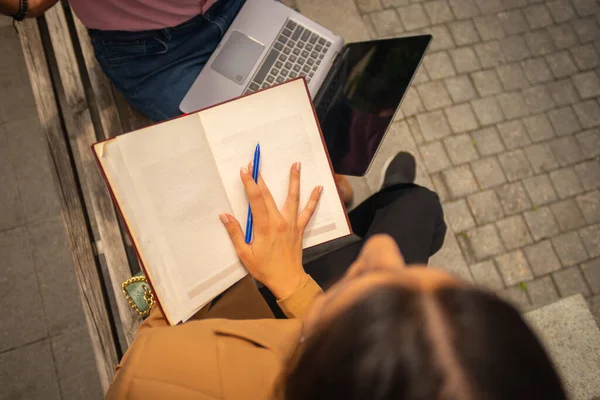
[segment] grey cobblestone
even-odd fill
[[[453,39],[457,46],[462,46],[476,43],[480,41],[479,35],[475,27],[474,23],[470,20],[465,20],[461,21],[457,21],[449,24],[449,28],[451,32]]]
[[[506,38],[501,41],[501,46],[507,61],[509,62],[520,61],[525,59],[531,56],[531,53],[526,43],[524,38],[521,36],[511,36]]]
[[[454,16],[449,4],[447,0],[435,0],[424,4],[425,10],[432,24],[438,24],[448,22],[454,20]]]
[[[403,32],[404,30],[399,20],[398,15],[394,9],[389,9],[372,13],[370,16],[374,27],[377,33],[381,37],[385,37],[394,36]]]
[[[443,204],[444,213],[447,220],[455,233],[460,233],[475,227],[475,222],[464,198],[456,201]]]
[[[470,72],[475,71],[481,68],[481,65],[479,61],[473,48],[469,47],[459,48],[450,50],[450,55],[456,69],[460,73]]]
[[[417,91],[426,109],[429,111],[437,109],[451,105],[452,103],[451,99],[444,86],[441,81],[434,81],[421,84],[417,86]]]
[[[544,306],[558,300],[558,294],[556,290],[553,282],[550,277],[544,277],[535,280],[527,284],[527,291],[531,300],[533,308],[536,308]]]
[[[522,94],[518,92],[506,92],[508,93],[503,93],[497,96],[498,101],[500,105],[505,116],[510,119],[522,117],[528,114],[527,105]]]
[[[551,238],[560,233],[558,226],[549,207],[543,207],[538,209],[530,211],[524,213],[524,216],[534,240],[537,241],[547,238]]]
[[[494,124],[503,120],[503,115],[497,100],[493,97],[484,98],[473,100],[471,104],[479,122],[482,125],[487,125]]]
[[[455,16],[459,19],[474,17],[479,14],[479,10],[474,0],[449,0],[450,4]]]
[[[550,173],[550,177],[558,194],[559,198],[564,199],[570,197],[582,192],[583,188],[577,177],[575,172],[573,168],[565,168],[560,170],[554,171]]]
[[[494,69],[476,72],[472,73],[471,76],[475,86],[481,97],[485,97],[491,95],[497,94],[503,91],[503,88],[497,73]]]
[[[484,159],[479,160],[472,163],[472,169],[479,185],[482,189],[486,189],[506,183],[506,179],[499,163],[496,157],[489,157]]]
[[[468,104],[461,104],[446,108],[445,111],[452,130],[455,133],[465,132],[474,130],[479,127],[475,116],[470,105]],[[471,140],[469,140],[469,145],[471,145]]]
[[[531,236],[522,216],[516,215],[498,221],[496,224],[501,237],[507,250],[513,250],[524,247],[533,243]]]
[[[516,35],[528,31],[529,29],[526,19],[521,9],[516,9],[508,11],[499,13],[498,17],[503,27],[505,32],[509,35]]]
[[[555,50],[555,46],[549,34],[544,30],[537,30],[539,31],[530,32],[525,35],[525,39],[528,46],[533,56],[538,56],[548,54]]]
[[[548,175],[544,174],[522,180],[530,198],[535,206],[539,206],[551,203],[557,199],[557,195],[549,178]]]
[[[562,51],[547,55],[546,58],[551,71],[555,78],[561,78],[572,75],[578,71],[576,66],[570,54],[567,50],[562,50]]]
[[[456,77],[452,77],[445,80],[446,87],[454,103],[461,103],[465,101],[471,100],[477,97],[477,94],[472,84],[470,79],[466,76],[458,76]]]
[[[570,79],[564,79],[559,81],[549,83],[547,86],[553,101],[558,106],[573,104],[579,101],[579,95],[578,95],[575,87]]]
[[[569,23],[562,23],[564,24],[552,26],[547,28],[550,35],[551,36],[556,48],[561,49],[565,49],[570,48],[577,45],[578,39],[575,32]]]
[[[473,229],[458,237],[459,242],[467,254],[472,254],[475,260],[481,261],[492,256],[498,255],[504,252],[503,246],[494,225],[490,224],[477,228]]]
[[[568,199],[553,204],[550,206],[553,213],[561,230],[565,232],[585,226],[585,220],[574,199]]]
[[[583,17],[587,16],[592,15],[597,12],[598,3],[594,0],[573,0],[573,4],[579,16]]]
[[[532,209],[531,202],[521,182],[517,182],[517,183],[505,185],[496,190],[500,203],[501,203],[506,215],[510,215]]]
[[[501,81],[505,90],[509,91],[517,89],[522,89],[528,86],[529,84],[528,80],[522,67],[520,64],[509,64],[505,65],[502,65],[497,68],[498,73]]]
[[[598,53],[592,44],[588,44],[570,49],[576,64],[581,71],[585,70],[590,69],[597,67],[600,63],[600,58],[598,55]]]
[[[590,224],[596,223],[600,222],[600,191],[593,191],[581,196],[577,197],[577,201],[586,221]]]
[[[425,11],[422,4],[418,3],[414,3],[404,7],[398,8],[398,13],[404,27],[407,31],[410,31],[425,27],[429,25],[429,21]]]
[[[585,157],[583,153],[580,148],[578,143],[573,136],[565,136],[551,141],[549,143],[556,157],[558,162],[560,166],[565,166],[576,163],[583,160]]]
[[[516,284],[533,279],[533,275],[526,258],[524,254],[521,250],[519,250],[497,257],[495,259],[499,271],[503,279],[507,286]]]
[[[522,149],[521,151],[520,149],[499,155],[499,160],[509,182],[513,182],[530,176],[533,172]]]
[[[592,99],[583,102],[574,104],[573,108],[579,119],[583,128],[587,129],[600,125],[600,108],[597,100]]]
[[[600,35],[600,31],[597,23],[594,17],[586,18],[587,19],[580,20],[573,24],[573,26],[578,37],[580,42],[583,43],[589,42],[594,40]]]
[[[561,23],[569,20],[575,17],[576,15],[575,11],[568,0],[555,0],[547,3],[547,6],[553,18],[556,23]]]
[[[531,304],[526,290],[521,289],[520,285],[517,285],[498,292],[499,296],[511,304],[520,311],[523,312],[527,311],[531,309]]]
[[[474,192],[478,190],[478,187],[474,177],[468,165],[464,165],[450,170],[443,171],[443,176],[447,187],[451,195],[456,198],[461,197]]]
[[[582,265],[582,270],[586,280],[594,294],[600,294],[600,259],[596,259]]]
[[[561,297],[567,297],[575,294],[580,293],[587,297],[590,293],[590,291],[581,271],[577,266],[560,271],[556,272],[553,275],[554,281],[558,288]]]
[[[493,261],[487,261],[469,266],[470,269],[476,284],[490,290],[499,290],[505,288],[501,277],[497,270]]]
[[[600,160],[592,160],[575,166],[575,170],[585,190],[587,191],[599,188],[600,186]]]
[[[416,117],[423,136],[426,141],[435,140],[450,135],[451,131],[443,111],[439,110],[431,112],[420,114]]]
[[[480,60],[482,67],[487,68],[496,66],[501,64],[505,62],[505,57],[503,52],[499,41],[495,40],[492,41],[475,45],[475,50],[479,60]]]
[[[441,52],[433,53],[428,54],[424,59],[423,63],[426,70],[428,74],[431,78],[435,80],[444,78],[456,75],[456,73],[447,52],[442,50]]]
[[[545,240],[536,244],[526,247],[524,251],[535,277],[544,275],[554,271],[557,271],[561,269],[561,264],[549,240]]]
[[[435,141],[419,146],[419,149],[425,165],[430,173],[434,173],[447,168],[451,166],[450,161],[442,144],[440,141]]]
[[[563,107],[565,108],[556,109],[548,112],[548,116],[554,128],[556,133],[561,136],[571,135],[581,130],[581,126],[578,119],[575,114],[571,107]]]
[[[535,4],[537,5],[532,5],[524,9],[524,13],[529,25],[533,30],[551,25],[553,21],[549,11],[544,4]]]
[[[380,10],[383,8],[382,5],[379,0],[356,0],[356,3],[360,11],[365,12],[370,12]]]
[[[600,155],[600,130],[596,129],[595,130],[591,130],[577,134],[576,138],[586,158],[590,158],[595,157]]]
[[[497,198],[496,193],[492,190],[485,191],[471,194],[467,199],[468,203],[473,213],[476,223],[480,225],[495,221],[503,217],[504,215],[501,205]]]
[[[483,14],[497,13],[503,9],[503,0],[476,0],[480,10]]]
[[[558,162],[555,157],[548,143],[539,143],[525,148],[525,152],[533,169],[536,174],[554,169],[558,167]]]
[[[502,142],[498,133],[497,128],[492,126],[492,127],[485,128],[471,133],[473,140],[478,151],[482,156],[486,156],[496,154],[501,152],[505,150],[504,146]]]
[[[554,130],[545,114],[538,114],[523,119],[523,123],[527,129],[529,136],[533,142],[540,142],[554,137],[555,135]]]
[[[552,80],[553,76],[548,65],[548,64],[544,58],[533,58],[528,60],[523,61],[523,67],[528,79],[531,84],[537,84]]]
[[[408,0],[381,0],[383,7],[386,8],[398,7],[406,5],[407,5],[411,2]]]
[[[436,52],[442,50],[446,50],[455,47],[455,45],[448,29],[445,25],[440,25],[429,28],[429,31],[433,37],[433,40],[429,50],[432,52]]]
[[[525,146],[531,144],[531,141],[522,122],[519,120],[515,120],[498,124],[497,127],[500,133],[500,135],[505,145],[509,150]]]
[[[426,111],[422,103],[417,91],[413,85],[407,91],[402,103],[401,110],[405,116],[410,116]]]
[[[554,103],[550,94],[545,85],[539,85],[534,87],[528,88],[522,92],[525,103],[527,107],[531,113],[536,113],[549,110],[554,107]]]
[[[600,79],[597,75],[595,71],[589,71],[574,76],[572,78],[581,98],[586,99],[596,97],[600,95]]]
[[[579,234],[586,249],[590,257],[600,257],[600,225],[596,224],[597,225],[590,225],[579,230]]]
[[[573,232],[566,233],[556,237],[552,238],[552,243],[561,262],[564,267],[574,266],[588,259],[588,256],[583,244],[577,232],[573,230]]]
[[[482,40],[485,41],[496,39],[501,39],[505,37],[505,34],[500,21],[497,15],[489,14],[475,18],[474,22],[477,30]]]

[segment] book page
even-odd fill
[[[338,194],[308,95],[302,80],[297,80],[223,105],[202,111],[199,115],[235,216],[245,229],[248,200],[239,176],[240,168],[253,161],[255,145],[260,142],[261,152],[260,171],[279,208],[283,206],[288,193],[290,169],[293,163],[300,161],[302,165],[300,207],[304,208],[314,187],[322,185],[324,189],[316,211],[305,233],[303,245],[309,247],[350,233],[345,213]]]
[[[161,303],[169,309],[167,313],[172,324],[188,318],[196,310],[246,274],[245,270],[238,259],[230,239],[218,217],[219,213],[232,212],[229,202],[200,122],[197,117],[192,116],[178,119],[121,136],[107,144],[102,159],[121,159],[125,165],[109,164],[105,171],[111,184],[127,207],[124,213],[129,219],[128,224],[156,290]]]

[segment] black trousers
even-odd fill
[[[411,183],[392,186],[373,195],[348,214],[354,232],[361,240],[347,245],[324,255],[304,265],[306,271],[324,290],[340,279],[356,258],[365,242],[374,234],[387,234],[395,240],[407,264],[426,264],[430,257],[442,247],[446,232],[443,211],[437,194],[426,188]],[[284,316],[277,306],[274,296],[264,287],[261,292],[277,317]]]

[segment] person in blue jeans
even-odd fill
[[[219,43],[246,0],[69,0],[70,6],[88,30],[98,62],[109,79],[131,104],[152,120],[158,122],[181,115],[179,104]],[[27,17],[37,17],[56,4],[58,0],[0,0],[0,13],[8,15],[19,21]]]
[[[179,25],[169,28],[132,32],[89,29],[89,34],[98,62],[107,76],[118,90],[126,97],[130,104],[142,112],[155,123],[181,115],[179,104],[220,42],[245,0],[219,0],[205,12]]]

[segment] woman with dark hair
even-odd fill
[[[450,399],[565,399],[561,383],[541,345],[515,309],[493,295],[476,289],[440,270],[426,267],[427,259],[441,247],[445,231],[441,207],[435,193],[414,184],[414,158],[402,152],[389,163],[382,190],[349,214],[354,231],[363,239],[302,266],[302,236],[319,201],[320,188],[313,189],[309,202],[303,210],[299,210],[300,164],[295,164],[290,171],[289,196],[280,211],[262,179],[255,183],[247,169],[242,169],[240,175],[250,200],[254,218],[254,236],[251,244],[246,244],[240,223],[228,213],[220,216],[241,260],[251,276],[267,287],[288,319],[274,319],[271,310],[249,277],[243,279],[205,307],[188,322],[170,327],[159,305],[155,305],[148,319],[142,323],[131,346],[121,361],[107,399],[280,399],[284,400],[345,399],[403,400]],[[320,288],[328,282],[335,282],[325,293]]]

